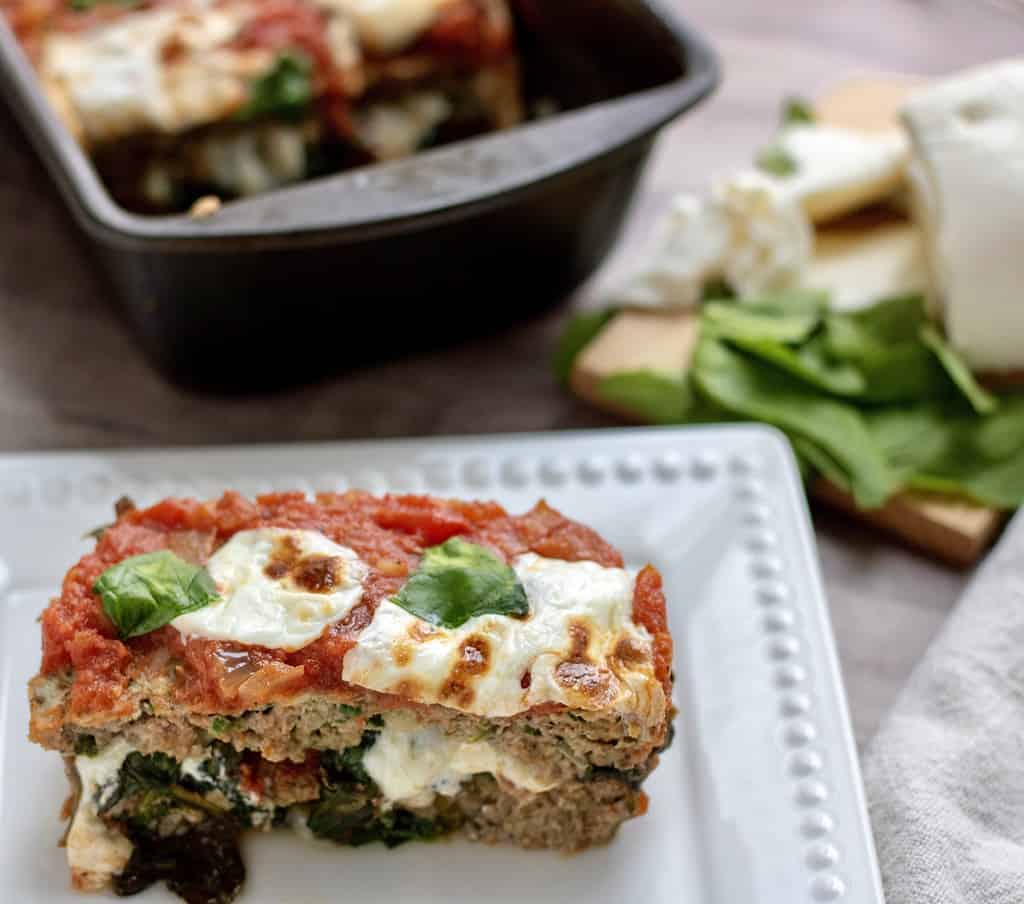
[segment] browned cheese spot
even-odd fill
[[[490,649],[486,638],[474,635],[463,641],[460,646],[458,659],[440,691],[440,697],[445,700],[452,699],[464,708],[471,705],[475,696],[473,684],[475,678],[486,673],[490,664]]]
[[[427,641],[437,633],[436,629],[428,623],[418,619],[409,626],[407,633],[409,637],[415,642],[421,643]]]
[[[270,557],[263,570],[266,576],[277,581],[289,577],[295,586],[311,593],[329,593],[336,589],[343,581],[345,576],[345,561],[341,557],[327,556],[320,554],[301,556],[301,551],[295,537],[285,536],[275,539]]]
[[[555,679],[565,688],[586,697],[593,703],[599,705],[610,700],[613,695],[612,681],[613,677],[610,671],[590,661],[587,654],[590,640],[590,630],[588,624],[575,619],[569,626],[570,651],[567,659],[557,665],[555,669]]]
[[[618,641],[615,646],[613,656],[624,665],[628,667],[642,665],[649,661],[648,651],[643,644],[631,637],[624,635]]]
[[[264,568],[265,575],[272,579],[281,579],[289,572],[301,553],[296,540],[290,536],[283,536],[275,539],[269,560]]]
[[[298,586],[311,593],[330,593],[344,581],[345,573],[345,561],[339,557],[319,555],[311,555],[299,559],[291,569],[291,579]]]
[[[404,642],[400,641],[393,644],[392,649],[392,656],[394,661],[397,666],[403,668],[408,666],[411,661],[412,653],[410,646]]]

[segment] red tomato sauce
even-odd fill
[[[502,57],[513,49],[513,34],[511,30],[492,20],[482,6],[474,0],[458,0],[440,10],[437,19],[420,40],[419,46],[433,55],[456,60],[466,65],[476,66]]]
[[[570,520],[542,502],[524,515],[512,516],[496,503],[444,500],[421,496],[374,496],[356,491],[341,494],[321,494],[313,502],[300,493],[269,494],[250,501],[232,491],[213,501],[169,499],[146,509],[127,511],[104,533],[94,549],[67,573],[60,594],[43,613],[43,674],[73,669],[71,715],[116,711],[133,674],[169,669],[178,701],[201,711],[218,712],[249,709],[253,702],[288,697],[305,690],[329,691],[348,687],[342,679],[342,661],[382,600],[394,594],[416,568],[423,550],[456,535],[487,546],[507,560],[526,552],[571,561],[590,560],[606,566],[622,567],[622,556],[592,530]],[[343,620],[328,627],[316,641],[294,652],[195,638],[187,640],[172,626],[122,642],[92,588],[102,571],[130,556],[165,548],[200,563],[238,531],[272,527],[317,530],[338,544],[352,548],[371,568],[360,603]],[[656,675],[668,688],[671,653],[660,575],[649,566],[637,578],[633,618],[654,637]]]

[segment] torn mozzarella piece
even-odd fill
[[[686,195],[678,197],[659,230],[653,255],[631,280],[611,298],[613,302],[634,307],[685,307],[699,304],[705,285],[723,277],[740,297],[757,295],[790,287],[797,283],[810,257],[813,241],[811,228],[800,206],[774,181],[751,169],[716,184],[711,200],[705,201]]]
[[[724,213],[730,226],[730,240],[722,271],[725,280],[740,298],[757,296],[791,287],[797,284],[811,256],[813,245],[812,229],[800,206],[773,181],[754,171],[743,171],[717,185],[715,191],[715,203]]]
[[[718,206],[689,195],[680,195],[673,201],[672,208],[661,224],[653,243],[654,251],[630,281],[612,299],[619,304],[641,307],[684,307],[696,305],[701,300],[704,284],[721,277],[723,265],[731,240],[732,228],[724,212]]]
[[[987,370],[1024,369],[1024,305],[1021,294],[1024,277],[1024,262],[1019,247],[1024,228],[1024,59],[1007,61],[970,70],[911,96],[902,113],[912,138],[915,160],[911,177],[915,215],[923,231],[934,292],[951,341],[972,368]]]
[[[833,126],[808,124],[787,126],[778,136],[777,145],[795,162],[796,170],[788,176],[769,177],[782,191],[797,199],[812,222],[819,223],[834,219],[890,197],[904,185],[909,157],[908,139],[900,132],[867,134]]]

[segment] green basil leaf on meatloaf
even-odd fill
[[[301,54],[289,52],[280,54],[270,70],[252,82],[250,86],[248,102],[236,113],[237,119],[248,120],[266,117],[274,117],[295,120],[301,119],[307,112],[313,100],[312,67],[308,58]]]
[[[488,549],[455,537],[438,546],[427,549],[417,570],[393,599],[395,603],[414,615],[436,626],[456,629],[474,616],[489,614],[524,616],[530,611],[524,588],[511,568]]]
[[[201,609],[219,599],[214,582],[206,570],[188,563],[166,549],[129,558],[106,570],[95,583],[93,589],[101,597],[104,611],[117,627],[121,638],[128,638],[151,632],[167,624],[178,616]]]

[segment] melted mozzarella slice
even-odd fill
[[[237,533],[209,559],[207,568],[222,597],[221,601],[174,619],[171,624],[185,635],[295,651],[317,639],[327,626],[345,617],[361,598],[368,569],[352,549],[338,545],[316,531],[263,528]]]
[[[275,54],[263,48],[240,50],[227,46],[253,12],[246,2],[211,3],[197,0],[173,8],[165,6],[137,12],[120,20],[74,33],[58,33],[48,37],[43,45],[40,66],[41,77],[63,118],[77,135],[98,143],[141,131],[178,132],[214,121],[235,111],[248,97],[249,83],[272,65]]]
[[[68,860],[73,873],[91,874],[99,884],[106,877],[122,872],[131,855],[132,845],[127,837],[108,828],[97,813],[106,792],[113,787],[124,760],[134,750],[122,739],[117,739],[95,756],[75,756],[75,764],[81,783],[81,796],[66,839]]]
[[[493,717],[511,716],[543,703],[561,703],[576,709],[619,710],[644,718],[664,706],[663,693],[653,674],[650,639],[645,630],[631,621],[635,575],[623,569],[604,567],[592,562],[569,562],[525,554],[512,563],[525,589],[531,613],[523,620],[499,615],[479,615],[456,629],[435,628],[388,600],[380,603],[373,620],[344,659],[343,677],[346,682],[424,703],[437,703],[466,712]]]
[[[477,774],[488,773],[535,794],[557,786],[557,781],[545,776],[517,758],[497,750],[487,741],[470,742],[445,735],[437,725],[419,725],[407,714],[395,713],[386,717],[385,726],[365,755],[362,764],[382,792],[387,805],[399,803],[408,806],[428,806],[436,794],[452,797],[457,794],[463,781]]]
[[[452,0],[319,0],[320,4],[330,9],[343,11],[352,17],[362,43],[373,51],[383,54],[394,53],[410,45],[432,24],[441,8],[449,4]]]

